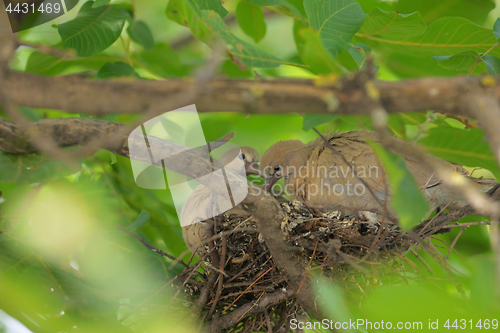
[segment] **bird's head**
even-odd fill
[[[228,165],[230,168],[230,162],[234,160],[237,157],[243,161],[245,165],[245,170],[247,175],[252,174],[259,175],[259,167],[258,163],[260,156],[257,151],[250,147],[245,146],[240,148],[233,148],[229,150],[221,157],[220,162],[224,165]]]
[[[265,190],[269,192],[275,183],[282,178],[288,178],[298,171],[298,168],[306,164],[308,157],[308,152],[304,143],[298,140],[288,140],[286,141],[279,141],[272,146],[263,154],[260,165],[261,176],[265,179]]]

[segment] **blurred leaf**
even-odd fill
[[[135,72],[133,68],[129,65],[123,62],[108,62],[102,66],[99,70],[96,75],[96,79],[106,79],[116,77],[123,77],[134,76]]]
[[[410,14],[401,14],[396,11],[389,12],[381,10],[380,8],[374,8],[366,17],[359,33],[365,36],[375,36],[393,39],[416,36],[422,35],[426,30],[426,25],[419,12],[415,12]]]
[[[223,41],[228,44],[229,51],[233,58],[234,62],[236,59],[241,60],[246,67],[257,67],[270,68],[279,66],[282,62],[280,59],[245,42],[229,32],[227,27],[220,17],[213,12],[203,11],[202,16],[208,27],[215,31],[215,36],[221,41]]]
[[[321,42],[319,34],[309,28],[302,28],[298,33],[300,38],[305,42],[300,56],[304,64],[308,65],[313,72],[317,74],[324,74],[324,75],[333,73],[337,74],[341,74],[344,72],[337,60],[326,50],[322,42]]]
[[[212,11],[203,10],[199,16],[196,11],[184,0],[170,0],[166,12],[168,17],[182,25],[188,26],[191,30],[194,36],[211,46],[214,38],[226,45],[232,61],[234,62],[243,70],[249,67],[255,67],[270,68],[277,67],[284,62],[274,56],[243,41],[231,33],[219,15]]]
[[[152,215],[148,212],[144,210],[142,210],[138,217],[136,219],[133,223],[126,227],[126,229],[132,232],[133,232],[137,229],[142,227],[150,220],[151,216]]]
[[[447,17],[436,20],[429,25],[424,35],[405,38],[397,41],[391,40],[376,39],[376,43],[389,49],[398,52],[415,56],[449,55],[459,52],[469,51],[473,49],[477,52],[484,52],[497,42],[491,30],[477,25],[472,22],[460,17]],[[375,38],[370,36],[362,38],[359,39],[369,42]]]
[[[363,67],[368,56],[370,55],[371,51],[370,47],[364,44],[358,43],[354,43],[352,44],[348,44],[347,48],[347,52],[350,54],[360,70]]]
[[[344,51],[354,35],[361,27],[366,15],[362,10],[359,4],[354,0],[305,0],[304,5],[309,21],[311,28],[318,30],[321,40],[329,52],[335,57],[340,53]]]
[[[257,42],[262,39],[265,35],[266,31],[266,25],[264,19],[265,18],[262,9],[258,6],[253,5],[245,1],[241,0],[238,4],[236,10],[236,17],[239,24],[241,28],[247,35],[251,37]]]
[[[454,163],[471,167],[480,167],[490,170],[499,180],[500,176],[500,171],[495,158],[492,154],[490,148],[482,130],[478,129],[473,129],[465,130],[449,127],[438,127],[429,131],[428,136],[418,142],[430,153],[438,157]]]
[[[17,155],[0,152],[0,174],[0,182],[16,182],[20,184],[38,183],[53,179],[61,178],[71,173],[62,163],[44,155],[36,154]]]
[[[335,322],[348,323],[355,320],[346,304],[344,295],[343,291],[337,284],[323,278],[320,280],[316,291],[322,301],[324,310],[330,319],[334,319]],[[356,330],[348,327],[342,330],[342,332],[356,332]]]
[[[129,15],[124,9],[112,5],[108,5],[92,8],[94,2],[90,1],[83,4],[75,18],[62,24],[58,25],[58,30],[65,48],[74,48],[77,52],[78,56],[85,57],[90,57],[106,49],[114,43],[120,35],[124,25],[126,17]]]
[[[65,59],[42,53],[36,51],[31,53],[27,61],[26,67],[25,71],[36,74],[53,76],[75,72],[80,72],[85,70],[96,69],[100,68],[106,62],[113,58],[113,57],[102,55],[87,58],[75,59]]]
[[[495,76],[500,74],[500,59],[495,56],[491,55],[486,55],[481,57],[484,64],[486,68],[486,70],[489,75],[495,75]]]
[[[402,157],[385,149],[379,144],[372,142],[370,144],[375,151],[377,156],[382,163],[390,181],[391,191],[391,204],[399,219],[399,225],[404,230],[410,230],[419,224],[429,211],[429,207],[427,201],[422,194],[412,175],[408,170]]]
[[[455,0],[452,2],[437,2],[434,0],[399,0],[393,3],[393,10],[406,13],[410,13],[418,11],[420,12],[425,22],[429,23],[438,19],[444,16],[455,16],[465,18],[477,24],[483,24],[485,21],[488,15],[495,7],[495,0],[475,0],[472,2],[469,0]]]
[[[500,37],[500,18],[497,18],[494,24],[493,31],[493,32],[495,36],[496,39],[497,37],[497,41]]]
[[[321,124],[326,123],[338,117],[338,115],[320,114],[311,114],[309,113],[304,115],[303,124],[303,130],[306,131]]]
[[[91,6],[94,8],[99,7],[106,4],[110,2],[112,0],[95,0],[93,5]]]
[[[448,56],[435,56],[431,58],[439,64],[442,67],[449,70],[464,71],[468,71],[474,64],[479,59],[479,55],[473,51],[464,51],[466,52],[461,52],[454,55]]]
[[[303,15],[299,9],[294,5],[292,3],[285,0],[246,0],[248,3],[259,6],[278,6],[280,5],[288,8],[293,12],[300,16],[303,19]]]
[[[224,18],[228,13],[228,12],[222,5],[222,1],[220,0],[193,0],[198,6],[201,10],[212,10],[219,14],[221,18]]]
[[[151,49],[143,51],[138,55],[138,59],[143,63],[148,66],[148,68],[160,76],[165,77],[181,77],[187,75],[187,68],[183,66],[179,57],[175,51],[167,44],[163,43],[158,43]]]
[[[132,40],[143,46],[145,50],[151,49],[154,45],[154,41],[153,36],[147,25],[143,21],[137,20],[133,20],[127,29],[127,32]]]

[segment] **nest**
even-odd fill
[[[265,243],[257,230],[256,221],[251,217],[220,215],[217,221],[213,221],[218,235],[217,239],[207,244],[207,253],[200,261],[191,267],[192,275],[191,281],[184,284],[185,298],[203,310],[208,329],[223,332],[289,332],[290,319],[308,320],[307,316],[294,297],[272,297],[280,290],[282,295],[288,290],[288,284],[283,274],[274,263]],[[323,275],[337,282],[347,293],[354,300],[369,290],[384,284],[401,282],[405,278],[403,270],[404,253],[415,243],[391,222],[375,221],[365,214],[348,214],[337,211],[319,214],[310,210],[298,201],[280,203],[286,215],[281,228],[287,243],[295,248],[297,254],[311,270],[320,270]],[[202,278],[205,285],[212,285],[211,289],[203,291],[203,284],[196,280],[196,275]],[[258,306],[259,301],[267,297],[265,306]]]

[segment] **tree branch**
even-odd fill
[[[142,80],[134,81],[91,81],[76,77],[46,77],[18,72],[7,72],[5,79],[8,84],[3,87],[4,93],[8,95],[11,102],[16,105],[38,108],[46,108],[99,115],[109,113],[141,113],[151,107],[192,88],[197,82],[191,79],[182,79],[159,81]],[[198,112],[212,112],[225,111],[251,113],[324,113],[347,114],[369,114],[374,101],[367,93],[364,85],[354,84],[346,78],[342,78],[336,86],[323,87],[315,85],[313,80],[294,79],[257,81],[243,80],[215,79],[204,85],[205,92],[190,99],[187,104],[196,104]],[[452,78],[430,78],[392,82],[375,82],[374,86],[380,94],[380,103],[388,113],[437,110],[452,114],[464,114],[460,99],[464,94],[473,90],[487,92],[491,98],[498,101],[500,97],[500,84],[492,77],[486,87],[482,77],[456,77]]]

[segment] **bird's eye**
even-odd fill
[[[246,160],[246,157],[244,153],[240,153],[239,156],[240,159],[242,160]]]
[[[278,164],[274,166],[274,171],[277,172],[281,170],[281,166]]]

